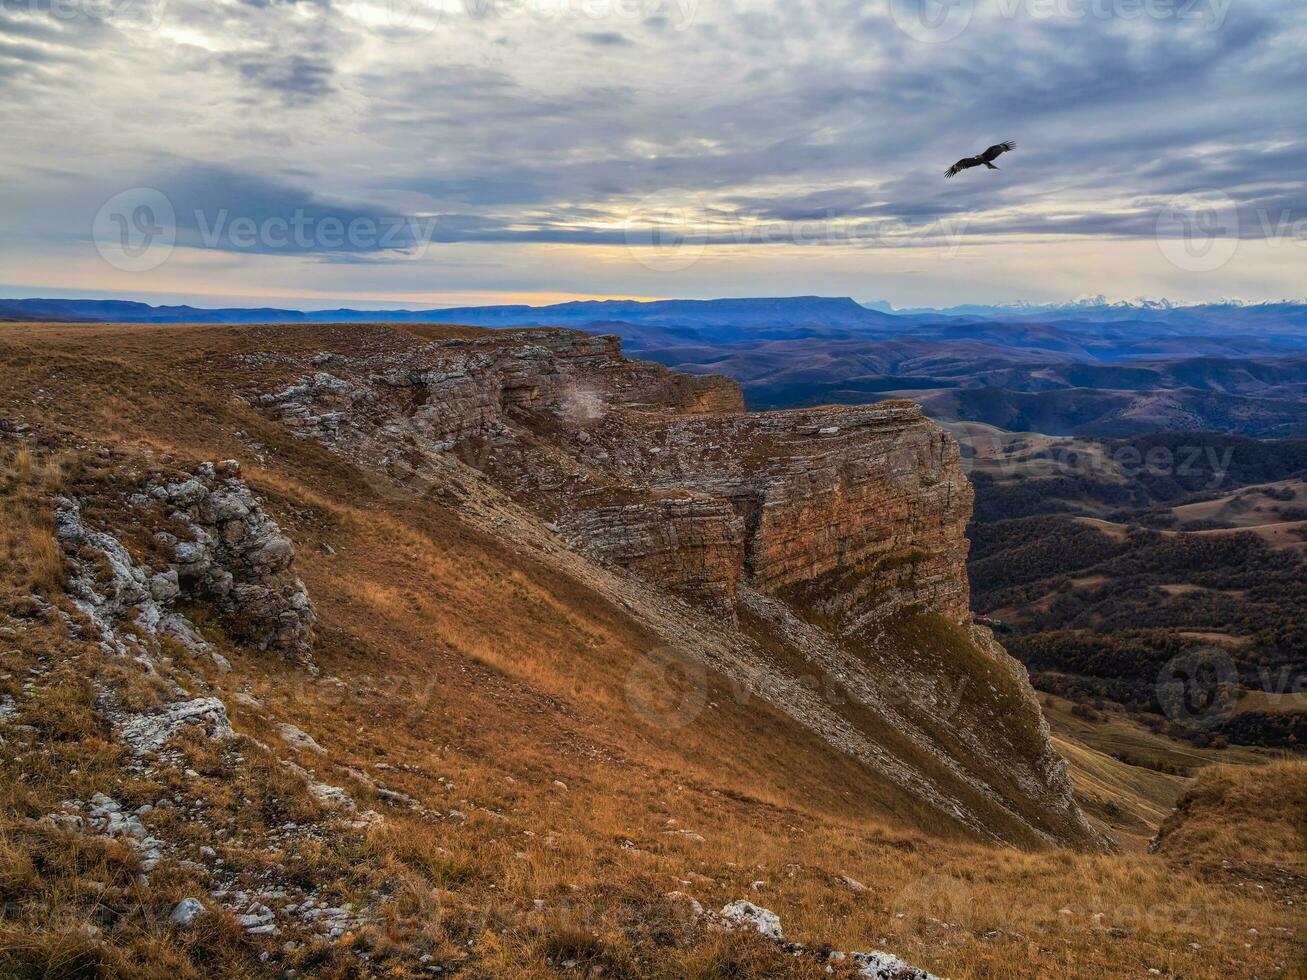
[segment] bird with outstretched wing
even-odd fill
[[[1015,150],[1016,144],[1009,140],[990,147],[979,155],[962,159],[958,161],[947,170],[945,176],[951,179],[963,170],[980,166],[984,166],[992,170],[997,170],[992,161],[1005,152]]]

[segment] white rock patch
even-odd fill
[[[747,901],[741,900],[726,905],[720,912],[722,919],[732,926],[750,926],[765,938],[780,942],[785,941],[779,916],[769,910],[757,906]]]
[[[295,748],[308,751],[321,755],[327,755],[326,750],[310,736],[298,727],[288,723],[282,723],[279,728],[282,739]]]
[[[206,913],[206,909],[198,899],[189,897],[182,900],[174,909],[169,918],[171,924],[181,926],[187,926]]]
[[[233,737],[234,733],[224,703],[215,697],[202,697],[190,701],[173,703],[163,713],[130,716],[118,726],[120,738],[137,756],[158,750],[186,725],[201,725],[210,739],[221,740]]]

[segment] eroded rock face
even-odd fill
[[[565,532],[604,560],[626,567],[653,583],[673,587],[684,594],[718,608],[734,609],[745,552],[744,523],[729,502],[716,497],[686,494],[663,499],[637,499],[627,503],[608,504],[579,510],[565,521]]]
[[[335,357],[321,365],[332,370],[310,373],[281,391],[261,394],[253,400],[304,435],[347,445],[379,437],[396,449],[407,435],[419,441],[424,450],[445,451],[474,436],[502,434],[509,417],[516,412],[546,412],[577,429],[620,408],[666,412],[695,413],[743,410],[740,388],[725,377],[683,375],[650,363],[626,361],[621,355],[619,339],[558,330],[502,331],[516,342],[504,343],[499,339],[454,339],[423,344],[398,354],[391,351],[363,352],[354,357]]]
[[[268,353],[293,367],[277,391],[247,390],[248,401],[377,478],[385,490],[427,495],[463,510],[471,525],[554,556],[636,617],[689,662],[720,670],[845,755],[985,839],[1106,846],[1079,811],[1023,670],[982,631],[972,637],[965,561],[972,496],[955,444],[910,401],[756,414],[742,412],[739,389],[727,379],[679,376],[657,365],[625,361],[615,340],[556,330],[506,331],[425,341],[409,331],[375,330],[359,348],[313,357]],[[835,709],[850,702],[860,706],[857,719]]]
[[[172,537],[176,586],[180,592],[211,600],[226,617],[228,631],[239,640],[305,665],[312,664],[314,609],[303,583],[294,574],[294,546],[239,477],[239,465],[233,461],[200,465],[189,479],[150,488],[150,495],[166,504],[170,515],[186,527],[191,539]]]
[[[961,470],[958,447],[910,402],[893,402],[872,406],[769,413],[657,418],[627,417],[597,428],[580,450],[581,460],[656,492],[682,487],[730,506],[739,517],[741,565],[732,569],[719,562],[717,572],[731,579],[716,584],[717,593],[734,595],[736,582],[746,580],[759,590],[811,602],[846,631],[913,605],[961,621],[968,615],[965,526],[970,514],[973,493]],[[592,546],[605,551],[606,539],[592,536]],[[585,526],[585,510],[575,520]]]
[[[739,387],[726,378],[689,376],[621,357],[618,339],[557,330],[500,331],[487,338],[427,342],[408,350],[336,355],[285,389],[250,399],[294,428],[402,481],[438,480],[438,457],[452,455],[484,472],[557,526],[575,547],[701,602],[732,612],[741,583],[809,603],[847,631],[903,608],[915,607],[961,621],[968,615],[965,527],[972,499],[955,444],[910,402],[757,414],[745,413]]]
[[[56,537],[69,559],[71,572],[67,588],[74,601],[98,631],[105,650],[122,655],[139,652],[144,642],[170,635],[192,654],[209,653],[209,648],[188,620],[174,611],[172,603],[180,593],[176,570],[156,572],[148,566],[138,566],[122,543],[112,535],[86,525],[78,501],[61,497],[57,502],[54,519]]]
[[[197,598],[212,602],[222,614],[228,634],[239,640],[311,668],[314,610],[304,585],[294,574],[294,546],[239,477],[238,463],[201,464],[188,479],[152,486],[130,496],[127,502],[139,509],[161,506],[166,516],[186,530],[184,536],[161,531],[155,538],[171,552],[172,562],[162,570],[137,564],[122,543],[110,533],[86,525],[78,501],[60,498],[54,515],[56,535],[72,562],[69,589],[79,607],[99,630],[103,643],[120,655],[134,651],[142,641],[169,635],[191,653],[217,656],[176,606],[178,599]]]

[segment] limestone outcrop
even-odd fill
[[[149,496],[163,503],[172,519],[184,526],[190,538],[162,533],[171,549],[178,590],[213,602],[224,616],[228,633],[242,642],[306,665],[311,664],[315,613],[305,586],[294,574],[294,546],[240,478],[239,464],[234,461],[201,464],[188,479],[149,488]]]
[[[651,582],[672,588],[717,608],[734,609],[745,554],[744,522],[727,500],[705,495],[680,494],[662,498],[652,496],[627,502],[592,506],[577,511],[565,521],[564,533],[601,558],[629,569]]]
[[[180,599],[198,599],[213,603],[228,634],[238,641],[312,668],[314,609],[306,589],[294,572],[294,546],[239,477],[238,463],[202,464],[187,478],[148,486],[128,497],[128,504],[138,511],[157,508],[179,534],[159,530],[154,539],[172,559],[164,569],[137,564],[125,546],[111,534],[86,524],[79,501],[61,497],[54,516],[56,534],[71,564],[69,591],[110,648],[122,655],[157,637],[170,636],[192,654],[213,654],[211,649],[188,619],[176,609]]]
[[[558,330],[528,330],[427,342],[401,352],[379,350],[315,357],[316,370],[283,389],[249,398],[303,436],[315,438],[398,480],[439,482],[442,457],[454,457],[483,471],[558,528],[575,547],[704,603],[732,611],[741,583],[810,604],[847,632],[906,607],[937,612],[959,622],[968,616],[965,527],[972,499],[955,444],[911,402],[755,414],[744,412],[740,389],[730,379],[687,375],[621,357],[618,339]]]
[[[629,415],[596,427],[578,451],[582,462],[657,493],[683,489],[730,506],[740,518],[740,566],[716,568],[731,580],[717,584],[717,593],[733,595],[742,580],[760,590],[815,604],[821,613],[848,631],[904,608],[915,607],[961,621],[968,615],[965,526],[970,515],[972,492],[962,472],[957,445],[909,402],[890,402],[868,407],[842,407],[787,412],[650,418]],[[608,542],[591,534],[591,546],[603,553]]]
[[[1068,842],[1106,847],[1076,805],[1065,767],[1054,751],[1024,670],[970,620],[965,532],[973,500],[956,443],[909,401],[764,413],[744,412],[738,387],[727,379],[682,376],[659,365],[624,360],[616,340],[557,330],[463,332],[458,328],[406,331],[377,328],[362,335],[334,334],[335,350],[283,358],[289,370],[274,385],[241,389],[247,403],[355,464],[382,492],[420,495],[486,534],[543,556],[589,583],[636,618],[682,662],[725,673],[737,690],[751,690],[836,750],[979,836],[1014,842]]]

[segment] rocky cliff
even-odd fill
[[[739,387],[726,378],[690,376],[622,357],[617,339],[556,330],[532,330],[430,343],[403,352],[371,351],[359,356],[323,355],[315,371],[279,392],[263,393],[253,400],[298,430],[402,477],[427,478],[440,468],[435,457],[450,453],[489,475],[551,521],[575,547],[731,612],[741,583],[802,601],[849,632],[905,608],[936,612],[960,623],[968,614],[964,527],[970,515],[971,490],[960,469],[957,446],[911,402],[757,414],[745,413]]]
[[[1076,806],[1065,766],[1053,750],[1025,673],[983,629],[971,627],[965,561],[972,496],[955,443],[909,401],[767,413],[745,413],[738,387],[726,378],[682,375],[655,364],[626,360],[615,339],[550,329],[485,332],[436,327],[424,332],[377,328],[362,342],[337,343],[306,358],[277,357],[288,374],[275,390],[243,388],[247,403],[352,462],[389,490],[441,500],[519,547],[540,551],[633,613],[668,644],[764,698],[833,746],[984,837],[1101,844]]]
[[[588,466],[654,494],[682,491],[697,495],[698,507],[685,508],[686,516],[712,521],[714,503],[735,513],[739,523],[730,529],[739,561],[717,561],[718,594],[733,595],[739,583],[809,603],[846,633],[905,608],[936,612],[961,622],[968,614],[965,525],[970,515],[971,490],[961,471],[957,447],[910,402],[889,402],[869,407],[843,407],[779,413],[649,416],[643,413],[624,413],[582,430],[592,437],[576,447],[577,457]],[[579,495],[568,527],[581,527],[580,544],[608,555],[610,538],[590,532],[585,495]]]

